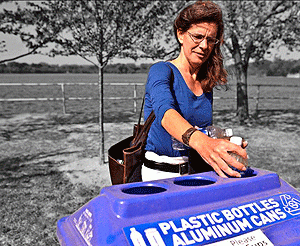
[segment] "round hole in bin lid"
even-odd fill
[[[241,178],[244,178],[253,177],[257,175],[257,172],[254,170],[250,168],[249,169],[248,167],[246,171],[242,171],[240,172],[241,176]]]
[[[182,179],[176,179],[174,182],[174,184],[184,186],[204,186],[214,184],[215,182],[216,181],[207,179],[199,178],[184,178]]]
[[[125,189],[124,189],[121,191],[127,194],[138,195],[146,195],[160,193],[165,191],[168,190],[162,187],[154,186],[136,186],[138,187],[133,187]]]

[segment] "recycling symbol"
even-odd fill
[[[280,198],[282,203],[284,207],[283,207],[286,212],[294,216],[300,214],[300,201],[298,199],[294,198],[290,195],[286,194],[282,195],[280,195]]]

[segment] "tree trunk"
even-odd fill
[[[231,34],[232,46],[234,47],[231,52],[232,52],[232,56],[234,59],[235,75],[237,87],[237,116],[240,122],[240,124],[243,124],[246,119],[248,119],[248,104],[247,83],[247,74],[248,62],[243,61],[238,40],[233,31]]]
[[[96,18],[98,30],[98,34],[100,38],[100,49],[98,55],[97,53],[97,58],[99,65],[98,64],[99,70],[98,86],[99,88],[99,149],[100,165],[104,164],[105,160],[104,145],[104,96],[104,67],[105,67],[103,59],[104,42],[103,31],[103,23],[104,15],[103,10],[104,6],[103,5],[103,1],[96,1],[96,9],[98,10],[97,14],[97,18]]]
[[[248,107],[248,103],[247,84],[247,65],[243,64],[241,61],[237,64],[235,64],[236,75],[237,91],[237,115],[240,123],[242,124],[247,120],[249,116]]]
[[[99,70],[98,86],[99,90],[99,147],[100,165],[103,164],[104,164],[105,160],[104,145],[104,101],[103,97],[104,93],[103,94],[104,77],[103,75],[104,71],[104,67],[100,65]]]

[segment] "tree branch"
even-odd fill
[[[1,60],[0,59],[0,64],[7,62],[13,61],[26,56],[33,54],[39,47],[34,48],[32,51],[31,51],[27,53],[21,54],[23,55],[15,56],[17,57]]]
[[[276,9],[284,3],[286,1],[282,1],[280,2],[279,2],[275,5],[273,7],[271,12],[256,25],[256,28],[263,26],[266,21],[271,18],[271,17],[284,12],[288,9],[290,8],[286,6],[283,9],[279,10],[276,11]]]

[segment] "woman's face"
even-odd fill
[[[218,41],[216,38],[218,30],[216,23],[208,22],[202,22],[197,24],[193,24],[187,32],[182,32],[178,31],[178,39],[181,44],[181,50],[186,58],[188,62],[194,66],[201,66],[209,57],[215,45]]]

